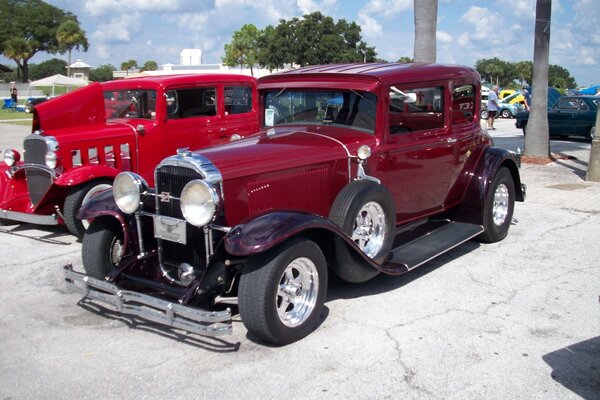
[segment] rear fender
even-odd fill
[[[515,200],[522,202],[525,198],[525,194],[522,189],[518,163],[514,154],[506,150],[493,147],[489,147],[481,157],[467,188],[463,202],[457,207],[455,219],[460,222],[475,223],[473,224],[483,225],[483,212],[486,195],[497,171],[502,167],[506,167],[511,173],[515,186]]]
[[[223,243],[226,252],[236,257],[247,257],[262,253],[269,250],[295,236],[304,235],[314,240],[321,248],[329,262],[336,262],[336,251],[350,251],[357,262],[365,263],[382,272],[389,274],[401,273],[406,271],[394,271],[388,262],[381,265],[375,262],[364,254],[349,236],[344,233],[339,227],[329,220],[313,214],[290,211],[282,211],[263,214],[234,227],[224,238]],[[348,246],[333,246],[336,238],[342,239]]]

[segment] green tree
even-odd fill
[[[414,18],[415,28],[414,51],[414,58],[415,62],[421,62],[434,63],[436,60],[436,36],[437,22],[438,0],[414,0]]]
[[[113,79],[113,72],[116,70],[115,67],[109,64],[103,64],[96,68],[91,70],[90,73],[89,78],[91,81],[100,82],[108,81]]]
[[[136,60],[131,59],[121,63],[121,70],[125,71],[126,73],[127,76],[130,70],[131,71],[139,67]]]
[[[533,68],[532,86],[533,92],[531,110],[526,128],[525,145],[525,154],[530,156],[549,157],[550,153],[549,136],[549,130],[547,110],[549,55],[550,32],[551,22],[551,0],[536,0],[536,9]]]
[[[71,54],[73,49],[79,50],[82,49],[87,52],[89,45],[85,33],[81,28],[79,23],[76,19],[70,18],[66,18],[59,26],[56,32],[56,36],[59,46],[59,50],[62,54],[65,50],[68,54],[67,69],[67,76],[70,76]]]
[[[245,65],[249,67],[252,75],[253,75],[253,67],[258,64],[258,45],[260,32],[253,24],[246,24],[238,31],[234,32],[231,43],[224,45],[224,55],[222,59],[223,64],[232,67],[239,65],[242,69]]]
[[[533,63],[530,61],[521,61],[515,63],[515,72],[517,73],[520,83],[521,87],[525,87],[526,83],[531,83],[533,71]]]
[[[14,61],[21,73],[21,79],[26,82],[29,78],[28,62],[37,52],[47,52],[53,54],[61,51],[56,35],[59,25],[67,18],[78,20],[75,16],[40,0],[0,0],[0,50],[2,54]]]
[[[150,60],[145,62],[141,69],[141,71],[154,71],[158,70],[158,65],[156,61]]]
[[[29,67],[29,75],[31,80],[36,80],[58,74],[63,74],[67,67],[67,63],[63,60],[56,58],[51,59],[37,64],[31,64]]]
[[[405,57],[400,57],[397,61],[397,62],[404,63],[411,63],[415,61],[412,58],[404,56]]]
[[[568,70],[563,67],[556,65],[549,65],[548,76],[549,85],[561,89],[571,89],[576,88],[577,85],[575,80],[570,74]]]

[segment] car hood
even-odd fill
[[[67,128],[77,126],[102,124],[106,123],[106,119],[103,94],[101,85],[98,83],[92,83],[84,87],[39,104],[35,108],[33,129],[41,129],[45,131],[60,128]]]
[[[362,145],[368,145],[372,150],[378,143],[374,135],[346,129],[319,126],[311,127],[292,127],[272,128],[238,141],[196,152],[210,160],[219,170],[224,180],[238,178],[244,176],[266,173],[308,165],[319,164],[330,161],[355,157],[358,149]]]

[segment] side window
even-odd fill
[[[564,110],[573,110],[577,109],[577,101],[572,99],[561,99],[557,105],[557,109]]]
[[[459,124],[473,121],[475,108],[475,87],[472,85],[462,85],[464,86],[455,87],[452,93],[452,124]]]
[[[398,85],[394,85],[389,87],[390,99],[390,134],[396,134],[406,132],[430,130],[444,127],[443,103],[444,93],[443,87],[423,87],[409,88]]]
[[[579,109],[579,110],[584,111],[589,111],[589,107],[584,101],[580,100]]]
[[[246,113],[252,111],[252,90],[250,87],[242,86],[234,86],[230,87],[225,87],[224,92],[224,96],[225,112],[228,114],[237,114]]]
[[[169,119],[188,118],[193,118],[211,116],[217,115],[217,105],[216,88],[212,87],[206,88],[181,89],[173,90],[169,90],[165,92],[167,107],[167,114]]]

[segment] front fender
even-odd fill
[[[92,219],[100,216],[104,216],[108,215],[117,218],[122,224],[126,224],[123,214],[117,206],[113,195],[112,188],[110,188],[98,192],[94,196],[90,198],[88,202],[80,208],[77,214],[77,219]]]
[[[290,211],[282,211],[263,214],[235,227],[227,233],[223,240],[225,250],[233,256],[246,257],[264,252],[272,248],[294,236],[305,234],[310,237],[316,237],[320,239],[317,244],[328,253],[331,262],[335,262],[336,258],[334,251],[348,251],[354,254],[356,262],[365,263],[386,274],[400,274],[408,271],[407,266],[385,262],[380,265],[364,254],[351,238],[342,231],[339,227],[329,220],[313,214]],[[336,250],[327,251],[328,245],[333,243],[336,238],[343,240],[348,245],[342,247],[336,246]]]
[[[113,180],[121,171],[114,168],[103,165],[87,165],[80,167],[71,169],[60,175],[53,184],[60,186],[75,186],[88,181],[101,178],[106,178]]]

